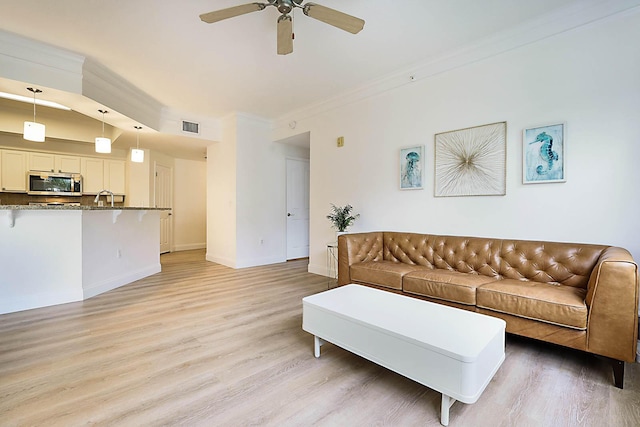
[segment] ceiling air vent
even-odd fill
[[[183,120],[182,123],[182,131],[188,133],[194,134],[198,134],[199,136],[199,123],[193,122],[191,122]]]

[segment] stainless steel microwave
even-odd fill
[[[80,174],[60,173],[52,173],[36,171],[30,171],[27,175],[27,179],[28,189],[27,194],[32,195],[47,195],[70,196],[82,196],[82,177]]]

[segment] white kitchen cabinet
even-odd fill
[[[77,156],[63,155],[55,155],[55,171],[62,173],[81,173],[81,158]]]
[[[28,155],[28,163],[29,165],[28,170],[38,171],[53,172],[55,171],[55,156],[49,153],[29,152]]]
[[[28,169],[28,152],[9,150],[0,150],[0,162],[1,166],[0,169],[1,173],[0,180],[2,191],[13,192],[26,192],[27,186],[27,180],[26,176]]]
[[[33,152],[29,152],[29,170],[59,173],[81,173],[81,158],[77,156],[67,155],[56,155],[48,153]]]
[[[83,179],[83,193],[88,194],[96,194],[103,189],[105,189],[104,180],[104,160],[95,158],[81,158],[81,172]]]
[[[117,195],[125,195],[125,178],[126,162],[121,160],[104,160],[104,182],[105,188]]]
[[[27,180],[26,175],[29,170],[60,173],[80,173],[83,178],[83,194],[96,194],[103,189],[107,189],[118,195],[125,195],[126,187],[126,161],[68,155],[0,149],[0,187],[2,191],[13,192],[27,192]]]

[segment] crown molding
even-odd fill
[[[82,86],[82,65],[84,61],[84,57],[80,55],[20,36],[15,34],[0,30],[0,77],[23,82],[61,90],[72,93],[81,94]]]
[[[4,78],[66,92],[83,96],[100,104],[150,129],[179,136],[188,136],[200,139],[214,140],[219,139],[220,127],[218,119],[198,118],[206,130],[199,135],[187,135],[181,132],[181,118],[193,119],[193,115],[186,112],[179,112],[170,109],[120,76],[93,59],[40,42],[25,38],[15,34],[0,30],[0,78]],[[86,111],[77,111],[83,114],[91,115]]]
[[[83,76],[82,95],[110,108],[131,119],[152,129],[157,130],[161,128],[162,111],[164,107],[161,103],[101,64],[90,58],[85,58],[82,70]]]
[[[454,52],[431,59],[373,81],[335,97],[329,98],[282,115],[273,121],[273,129],[286,129],[292,120],[299,121],[333,110],[436,75],[498,55],[577,28],[593,24],[601,20],[633,14],[640,12],[640,0],[586,0],[581,2],[572,4],[559,10],[529,21],[516,27],[505,30],[466,46]]]

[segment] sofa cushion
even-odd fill
[[[606,246],[582,244],[547,242],[504,240],[500,248],[500,274],[504,279],[524,280],[577,287],[586,289],[592,271]]]
[[[403,290],[406,292],[469,305],[476,305],[476,287],[495,281],[494,278],[477,274],[463,273],[455,271],[436,269],[420,270],[411,272],[405,275],[403,281]]]
[[[377,285],[402,290],[402,280],[404,275],[415,270],[425,268],[420,266],[388,261],[372,261],[357,263],[350,266],[350,277],[352,281]]]
[[[478,288],[476,294],[476,305],[479,307],[520,317],[531,319],[582,330],[586,329],[588,312],[585,302],[586,290],[576,287],[529,281],[506,279],[486,284]]]

